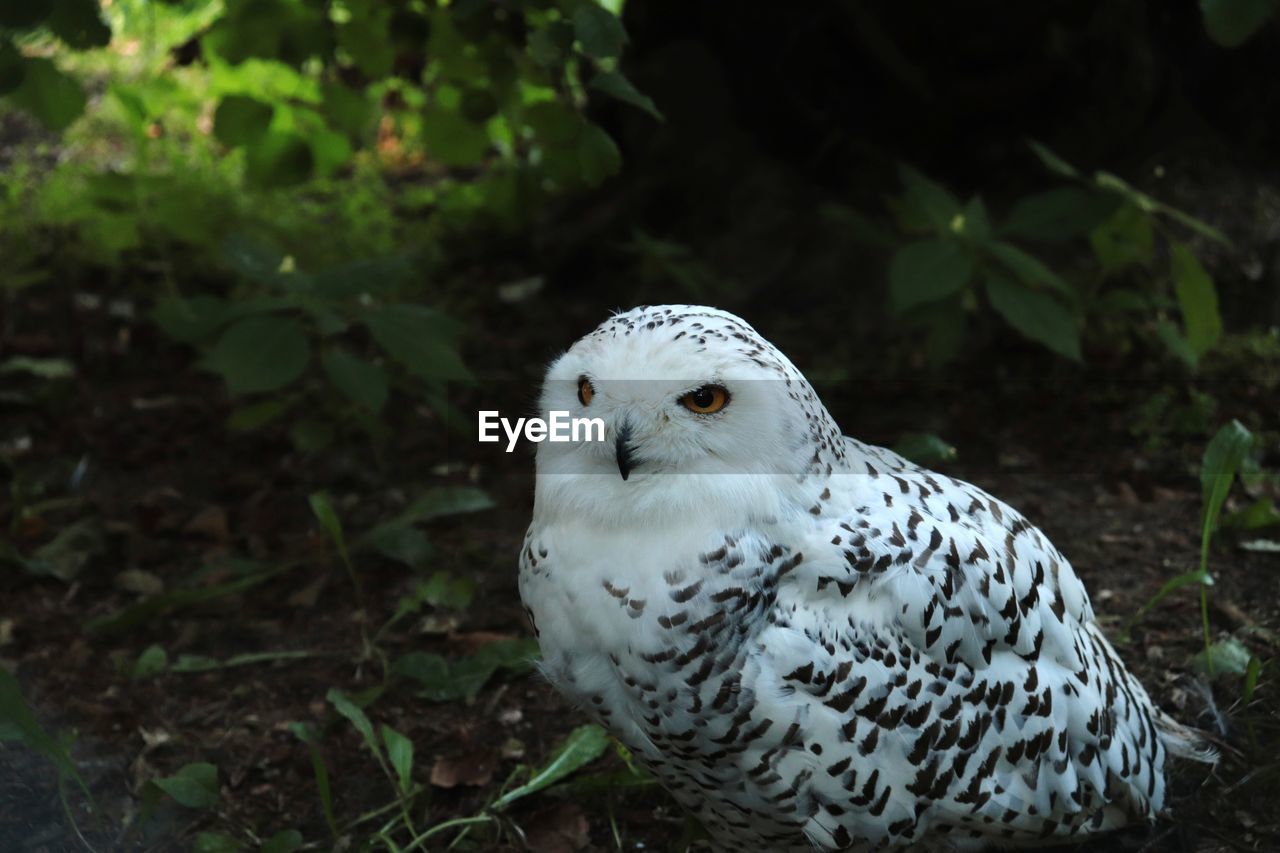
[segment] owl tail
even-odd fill
[[[1179,723],[1162,712],[1157,712],[1154,722],[1163,743],[1172,755],[1185,759],[1215,765],[1219,759],[1219,751],[1210,741],[1205,733]]]

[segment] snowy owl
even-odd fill
[[[549,367],[540,408],[604,419],[607,440],[539,443],[534,513],[520,556],[520,592],[554,686],[617,736],[708,829],[718,850],[961,850],[1044,844],[1153,819],[1165,804],[1167,755],[1209,756],[1196,735],[1160,712],[1102,634],[1081,583],[1062,554],[1018,512],[972,485],[924,469],[887,450],[844,437],[798,368],[742,319],[711,307],[676,305],[638,308],[615,315],[570,348]]]

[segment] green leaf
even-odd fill
[[[412,568],[421,568],[431,556],[432,550],[429,540],[425,533],[409,524],[390,522],[376,526],[362,537],[361,544],[369,546],[387,558],[400,562]]]
[[[1169,217],[1202,235],[1225,246],[1232,245],[1227,237],[1218,229],[1178,209],[1163,203],[1140,191],[1118,176],[1108,172],[1098,171],[1094,177],[1095,186],[1116,194],[1146,214],[1158,213]]]
[[[1029,290],[1001,274],[993,272],[986,279],[986,292],[992,307],[1019,333],[1072,360],[1082,361],[1079,331],[1073,313],[1055,299],[1044,292]]]
[[[440,655],[418,651],[407,653],[395,661],[391,669],[391,675],[411,679],[426,687],[437,689],[450,687],[449,663]],[[450,692],[448,698],[455,698],[463,694]]]
[[[661,122],[665,119],[651,98],[641,92],[625,77],[617,70],[598,72],[590,81],[590,87],[643,110],[647,112]]]
[[[316,492],[309,495],[309,503],[313,513],[337,549],[344,563],[350,563],[343,528],[341,522],[327,494],[323,492]]]
[[[335,437],[335,429],[331,422],[320,418],[307,416],[295,421],[290,429],[290,439],[294,446],[300,453],[307,454],[315,453],[330,447]]]
[[[1161,318],[1156,325],[1156,335],[1165,344],[1166,348],[1189,368],[1195,370],[1199,363],[1199,355],[1189,343],[1175,324],[1166,319]]]
[[[933,433],[906,433],[893,445],[892,450],[901,456],[919,465],[929,465],[954,460],[957,454],[956,448]]]
[[[139,656],[132,669],[131,677],[135,680],[142,680],[162,673],[168,665],[168,657],[163,647],[157,644],[153,644],[145,649]]]
[[[469,513],[489,509],[495,506],[494,502],[483,490],[468,486],[447,486],[428,489],[412,502],[408,508],[398,516],[398,520],[404,521],[423,522],[452,515]]]
[[[1217,294],[1214,283],[1193,252],[1181,242],[1170,242],[1170,249],[1175,290],[1182,315],[1187,341],[1197,355],[1202,355],[1211,350],[1222,336],[1222,322],[1219,314]]]
[[[288,727],[292,733],[307,745],[313,768],[313,773],[326,822],[332,835],[336,839],[340,836],[333,807],[330,779],[328,770],[318,746],[316,734],[311,727],[303,723],[293,723]]]
[[[326,374],[335,387],[355,403],[375,413],[379,413],[387,401],[389,393],[389,382],[384,369],[340,349],[335,349],[324,357],[322,364]]]
[[[368,77],[377,80],[391,75],[395,58],[395,45],[390,36],[389,29],[390,15],[388,10],[378,8],[379,4],[369,4],[361,8],[344,23],[336,28],[337,44],[348,52],[362,72]]]
[[[574,41],[574,32],[572,27],[562,21],[554,21],[530,33],[527,41],[528,53],[536,64],[545,68],[552,68],[562,65]]]
[[[257,99],[243,95],[226,95],[220,102],[214,114],[214,136],[225,145],[232,147],[252,144],[265,137],[274,116],[274,107]]]
[[[1280,512],[1271,499],[1258,499],[1245,508],[1222,517],[1220,526],[1248,530],[1252,530],[1280,523]]]
[[[235,838],[223,833],[201,832],[196,835],[192,848],[193,853],[239,853],[246,848]]]
[[[433,488],[425,492],[394,518],[378,525],[361,538],[360,546],[373,548],[383,555],[415,567],[421,566],[430,555],[431,549],[425,535],[413,527],[414,524],[452,515],[479,511],[494,507],[493,501],[482,490],[466,486]]]
[[[1247,706],[1251,701],[1256,689],[1262,666],[1261,662],[1256,656],[1252,656],[1249,661],[1246,668],[1244,685],[1242,693],[1243,703]]]
[[[232,393],[241,394],[276,391],[301,376],[310,360],[310,347],[303,327],[296,319],[264,314],[248,317],[233,324],[221,336],[204,361],[204,366],[222,375]]]
[[[100,14],[101,9],[98,0],[55,0],[53,11],[45,23],[49,30],[74,50],[87,50],[106,46],[111,40],[111,29],[103,21]]]
[[[528,107],[524,117],[527,124],[532,129],[539,144],[545,146],[554,146],[565,145],[575,142],[579,137],[585,125],[585,120],[577,111],[559,101],[540,101]]]
[[[1116,199],[1106,194],[1092,192],[1076,187],[1062,187],[1022,198],[1017,202],[1000,231],[1002,236],[1052,242],[1066,241],[1086,234],[1103,221],[1116,208]]]
[[[0,666],[0,743],[7,741],[18,741],[53,761],[62,775],[75,780],[87,796],[88,791],[65,744],[48,733],[37,721],[31,709],[23,698],[20,687],[15,677]]]
[[[220,298],[204,295],[199,295],[190,298],[172,297],[158,301],[149,316],[164,333],[177,340],[189,344],[201,343],[211,338],[232,316],[226,302]]]
[[[428,581],[417,581],[411,595],[400,600],[396,613],[401,614],[416,611],[424,602],[433,606],[465,611],[474,596],[474,583],[467,578],[456,578],[448,572],[435,572]]]
[[[500,105],[493,93],[484,88],[468,87],[462,94],[459,104],[459,113],[469,121],[478,124],[488,121],[498,113]]]
[[[1065,281],[1034,256],[1011,244],[1000,242],[994,242],[988,248],[992,255],[998,260],[1023,283],[1030,286],[1050,286],[1069,296],[1074,296],[1075,292]]]
[[[609,741],[607,733],[597,725],[586,725],[575,729],[561,745],[548,763],[535,771],[528,782],[498,798],[491,807],[496,811],[504,809],[517,800],[549,787],[584,766],[596,760],[607,751]]]
[[[1253,657],[1252,653],[1239,641],[1234,638],[1227,638],[1203,650],[1195,656],[1194,663],[1196,669],[1210,674],[1225,673],[1239,675],[1245,674]]]
[[[217,768],[213,764],[201,762],[184,765],[174,776],[155,779],[151,783],[183,806],[190,808],[210,808],[218,802],[220,791]]]
[[[249,432],[260,428],[278,419],[289,410],[296,401],[296,398],[268,398],[256,403],[236,409],[228,418],[226,422],[227,428],[234,432]]]
[[[953,231],[971,243],[984,246],[991,236],[991,227],[985,204],[980,196],[974,196],[965,206],[960,218],[953,220]]]
[[[1171,593],[1188,585],[1197,584],[1204,586],[1213,586],[1213,578],[1206,572],[1198,568],[1176,576],[1163,584],[1159,590],[1142,606],[1134,618],[1140,617],[1154,607]]]
[[[1096,257],[1106,273],[1111,273],[1135,264],[1149,265],[1154,255],[1154,233],[1150,215],[1133,204],[1124,204],[1109,217],[1090,232],[1090,241]]]
[[[963,215],[962,207],[958,199],[942,186],[912,167],[902,164],[899,168],[899,176],[906,191],[904,199],[905,203],[924,218],[940,234],[952,233],[954,220]]]
[[[434,702],[446,702],[461,699],[471,701],[498,670],[525,671],[531,667],[538,653],[537,640],[511,639],[492,643],[481,648],[475,655],[450,662],[437,655],[421,652],[413,652],[400,657],[392,667],[392,674],[417,682],[419,696]]]
[[[619,171],[621,167],[621,155],[612,138],[602,129],[596,125],[590,124],[583,131],[579,144],[579,154],[582,177],[587,186],[596,186]]]
[[[342,299],[361,297],[367,294],[382,295],[391,294],[417,280],[419,272],[412,258],[404,254],[393,254],[352,261],[314,273],[312,287],[314,292],[327,298]]]
[[[437,107],[428,110],[423,119],[422,141],[428,155],[446,166],[459,167],[470,167],[478,165],[490,151],[491,141],[488,133],[482,125],[470,121],[454,110]]]
[[[258,853],[292,853],[301,847],[304,841],[302,834],[296,830],[291,829],[278,832],[264,842]]]
[[[252,184],[261,188],[274,188],[294,186],[310,179],[315,169],[315,160],[311,146],[305,138],[296,134],[270,132],[246,144],[246,179]]]
[[[330,125],[346,134],[354,140],[362,140],[372,127],[374,111],[368,97],[362,92],[338,83],[325,84],[322,90],[322,110]]]
[[[1220,513],[1237,471],[1252,446],[1254,438],[1251,432],[1235,419],[1219,429],[1206,448],[1201,465],[1202,500],[1204,511],[1202,522],[1208,532],[1216,527]]]
[[[1232,48],[1240,46],[1256,33],[1263,25],[1277,13],[1276,0],[1199,0],[1206,31],[1211,39],[1221,47]]]
[[[959,244],[949,240],[931,239],[906,245],[896,252],[890,264],[890,303],[895,314],[901,315],[919,306],[942,299],[963,289],[970,279],[973,271],[972,259]]]
[[[454,324],[452,320],[437,312],[425,307],[401,304],[382,306],[365,313],[363,320],[375,340],[390,356],[416,375],[429,380],[471,378],[452,343]]]
[[[313,155],[314,169],[316,176],[331,177],[352,158],[353,152],[352,146],[346,135],[324,128],[317,128],[308,133],[309,144]]]
[[[619,56],[628,39],[622,24],[618,17],[599,5],[593,0],[586,0],[578,4],[572,16],[575,36],[581,45],[584,53],[595,59],[611,59]]]
[[[1076,168],[1060,157],[1048,147],[1037,141],[1028,139],[1027,142],[1032,151],[1051,172],[1067,178],[1079,178],[1080,174]]]
[[[375,734],[372,724],[361,708],[342,692],[336,688],[331,688],[326,695],[326,699],[333,705],[335,709],[355,727],[372,753],[381,761],[382,755],[378,739]]]
[[[60,133],[72,124],[84,111],[86,103],[85,94],[77,81],[57,68],[51,60],[40,57],[26,57],[22,64],[23,74],[21,83],[9,93],[8,97],[11,102],[28,111],[50,130]]]
[[[381,728],[381,734],[391,766],[396,772],[399,791],[403,795],[407,795],[411,789],[412,781],[411,776],[415,751],[411,740],[385,724]]]

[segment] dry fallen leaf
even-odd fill
[[[183,529],[185,533],[201,535],[216,541],[224,542],[230,539],[230,532],[226,513],[224,509],[215,505],[210,505],[197,512],[187,523]]]
[[[141,726],[137,729],[143,740],[144,746],[143,754],[162,746],[166,745],[172,741],[172,735],[164,729],[158,728],[154,730],[149,730]]]
[[[457,648],[460,653],[466,655],[471,655],[477,652],[480,648],[499,642],[515,639],[514,635],[485,631],[476,631],[472,632],[451,634],[448,639],[453,647]]]
[[[581,808],[573,803],[564,803],[540,813],[525,827],[525,840],[527,848],[532,853],[575,853],[585,848],[589,842],[589,823]]]
[[[160,594],[164,589],[164,583],[162,579],[153,573],[138,569],[128,569],[118,573],[113,580],[115,587],[124,591],[146,596]]]
[[[501,750],[501,754],[504,759],[514,760],[518,760],[524,757],[526,753],[526,746],[523,741],[516,738],[508,738],[503,744]]]
[[[444,788],[452,788],[460,786],[483,786],[491,781],[498,763],[497,757],[492,751],[481,750],[471,753],[450,755],[437,759],[431,771],[430,781],[433,786]]]
[[[321,591],[327,585],[330,575],[322,574],[310,583],[289,595],[286,602],[290,606],[310,609],[314,607]]]

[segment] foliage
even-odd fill
[[[79,837],[80,831],[67,798],[66,781],[73,781],[92,805],[93,799],[70,753],[70,737],[54,737],[40,725],[34,713],[25,701],[16,678],[4,669],[0,669],[0,744],[15,742],[25,746],[51,761],[58,772],[58,792],[63,812],[68,822]]]
[[[1207,34],[1215,42],[1223,47],[1230,48],[1238,47],[1246,42],[1265,25],[1280,13],[1280,5],[1274,0],[1199,0]]]
[[[909,166],[899,167],[903,193],[889,202],[898,229],[910,240],[894,248],[888,274],[890,311],[907,325],[921,328],[929,359],[936,364],[953,358],[965,336],[969,317],[985,307],[1019,334],[1070,360],[1081,361],[1084,328],[1119,317],[1129,335],[1148,325],[1170,351],[1193,369],[1223,335],[1214,283],[1190,247],[1176,239],[1165,223],[1171,223],[1205,239],[1225,244],[1227,239],[1216,229],[1143,193],[1111,173],[1100,171],[1090,178],[1040,143],[1030,142],[1030,148],[1052,174],[1071,183],[1019,198],[1002,220],[992,220],[980,194],[964,202],[945,187]],[[1094,262],[1090,268],[1059,273],[1035,252],[1088,239]],[[1168,258],[1166,271],[1158,270],[1155,234],[1165,234]],[[885,239],[862,224],[860,237],[882,245]],[[1166,309],[1177,304],[1182,328],[1165,318]]]
[[[1185,586],[1197,585],[1199,589],[1204,650],[1200,659],[1202,666],[1211,674],[1220,669],[1225,671],[1243,675],[1258,668],[1251,654],[1235,638],[1214,644],[1210,633],[1208,589],[1215,582],[1209,568],[1210,547],[1214,534],[1219,528],[1226,499],[1255,442],[1255,435],[1234,419],[1219,429],[1205,449],[1200,468],[1202,504],[1199,566],[1167,581],[1141,609],[1135,618],[1142,616],[1171,593]],[[1251,683],[1256,684],[1256,671]]]
[[[517,229],[555,195],[596,185],[619,170],[616,143],[584,113],[590,98],[613,98],[661,118],[653,102],[628,81],[617,63],[628,38],[616,13],[589,0],[557,0],[516,9],[473,3],[278,0],[159,4],[121,0],[100,13],[96,0],[45,0],[5,12],[0,22],[0,94],[39,120],[76,154],[50,167],[23,160],[0,184],[0,252],[12,260],[0,274],[0,291],[52,280],[60,270],[123,264],[160,271],[152,318],[168,335],[200,352],[201,366],[222,376],[230,393],[247,401],[228,424],[235,430],[258,428],[290,414],[290,434],[299,451],[315,453],[351,426],[379,438],[380,414],[397,387],[443,406],[442,383],[469,378],[458,351],[462,325],[420,303],[441,301],[443,286],[429,277],[448,260],[440,249],[449,235],[472,226]],[[91,101],[84,92],[106,77],[106,95]],[[208,268],[233,287],[209,286]],[[392,193],[392,181],[417,185]]]

